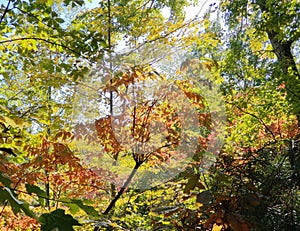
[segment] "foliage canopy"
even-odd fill
[[[239,0],[235,1],[223,0],[204,5],[202,1],[181,0],[177,1],[156,0],[100,1],[90,7],[84,0],[10,0],[0,3],[0,214],[0,228],[8,230],[212,230],[246,231],[251,230],[300,230],[300,137],[299,132],[300,110],[299,23],[300,1],[259,0],[253,1]],[[195,5],[198,12],[191,20],[186,7]],[[146,182],[147,187],[138,187],[136,178]],[[153,183],[155,177],[163,180],[158,184]]]

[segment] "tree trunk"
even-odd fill
[[[274,51],[277,57],[279,65],[281,69],[283,74],[281,79],[285,83],[287,92],[287,98],[293,108],[293,111],[297,118],[298,122],[298,129],[300,125],[300,73],[298,69],[292,53],[292,44],[296,41],[284,41],[280,40],[280,32],[272,29],[272,25],[266,25],[266,32],[268,36]],[[262,12],[271,13],[267,7],[265,0],[257,1]],[[278,16],[278,22],[280,25],[280,16]]]

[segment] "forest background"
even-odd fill
[[[182,0],[111,0],[88,3],[82,0],[9,0],[0,2],[0,223],[1,230],[41,230],[45,231],[100,230],[232,230],[236,231],[259,230],[300,230],[300,138],[299,131],[300,109],[300,26],[300,2],[296,0],[245,0],[210,2]],[[192,6],[194,10],[192,14],[185,9]]]

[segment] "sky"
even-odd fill
[[[200,17],[204,13],[210,4],[217,3],[220,1],[218,0],[199,0],[199,2],[198,6],[190,6],[186,8],[186,19],[188,20],[192,18],[200,12]],[[86,0],[86,7],[89,9],[95,8],[101,0]],[[2,5],[6,6],[8,2],[8,0],[0,0],[0,5]],[[167,18],[169,13],[168,9],[163,9],[163,13]]]
[[[186,10],[186,18],[187,20],[191,19],[196,15],[200,13],[200,16],[203,15],[210,4],[217,3],[220,1],[218,0],[199,0],[199,2],[198,6],[192,6],[186,7],[185,12]],[[98,3],[101,0],[92,0],[90,1],[86,0],[86,7],[90,9],[97,7]],[[169,10],[167,9],[163,9],[163,13],[165,16],[167,18],[169,14]]]
[[[186,20],[189,20],[193,18],[197,15],[199,17],[203,16],[210,4],[219,3],[219,0],[198,0],[198,5],[196,6],[192,6],[192,5],[185,8],[186,14]],[[103,0],[85,0],[86,2],[86,6],[89,10],[90,9],[97,7],[99,2]],[[169,9],[165,8],[161,10],[162,11],[165,18],[168,18],[170,13]],[[122,50],[125,44],[124,40],[123,42],[121,41],[116,48]]]

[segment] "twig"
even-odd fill
[[[63,44],[61,44],[51,41],[47,39],[35,37],[19,37],[21,38],[16,38],[0,41],[0,44],[16,42],[16,41],[31,40],[41,41],[57,46],[59,46],[76,54],[83,57],[84,58],[88,60],[88,58],[83,55],[79,52]]]
[[[255,118],[256,119],[261,122],[261,124],[265,127],[266,131],[268,131],[271,135],[274,141],[277,142],[277,140],[274,134],[270,129],[261,118],[260,118],[256,115],[252,113],[246,111],[237,105],[233,103],[227,102],[229,104],[236,107],[238,109],[245,114],[247,114]]]
[[[4,12],[0,20],[0,24],[2,22],[5,16],[8,11],[9,6],[11,2],[11,0],[9,0],[5,10],[4,11]]]

